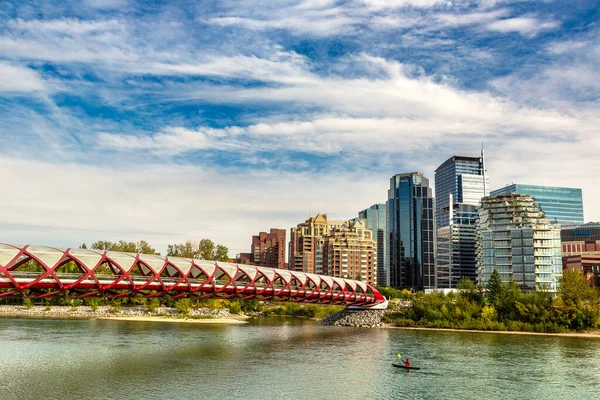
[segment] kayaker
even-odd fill
[[[404,363],[404,364],[406,367],[410,367],[411,366],[411,362],[410,359],[406,359]]]

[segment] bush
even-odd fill
[[[264,309],[264,303],[260,301],[256,300],[242,300],[241,302],[240,300],[241,310],[244,312],[262,312]]]
[[[96,299],[90,299],[88,300],[87,301],[87,305],[91,308],[92,312],[96,313],[99,307],[98,300]]]
[[[33,301],[29,298],[24,298],[23,301],[23,305],[28,309],[32,309],[34,306]]]
[[[183,315],[187,315],[190,313],[191,309],[191,302],[189,298],[183,298],[178,300],[177,300],[175,304],[175,307],[178,312]]]
[[[157,312],[156,311],[160,305],[160,303],[159,299],[155,297],[156,298],[152,298],[148,304],[147,302],[147,311],[151,313]]]
[[[116,314],[120,312],[121,310],[121,303],[118,301],[112,301],[109,307],[109,312],[112,314]]]
[[[240,303],[237,301],[227,301],[225,304],[225,306],[229,311],[232,314],[239,314],[243,311],[242,310]]]

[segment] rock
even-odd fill
[[[340,326],[361,327],[370,327],[372,328],[382,326],[381,320],[386,311],[384,310],[362,310],[358,311],[346,309],[332,315],[318,322],[322,325]]]

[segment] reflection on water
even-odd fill
[[[0,392],[2,399],[128,398],[289,399],[307,398],[314,399],[452,399],[593,399],[600,398],[600,340],[579,338],[323,327],[306,320],[266,318],[253,320],[249,325],[215,325],[97,320],[2,319],[0,323]],[[399,351],[422,370],[409,372],[390,366]]]

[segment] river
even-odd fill
[[[258,319],[247,325],[217,325],[99,320],[0,318],[0,399],[19,399],[360,399],[600,399],[600,339],[472,333],[324,327],[309,321],[271,318]],[[407,372],[390,366],[399,351],[423,370]]]

